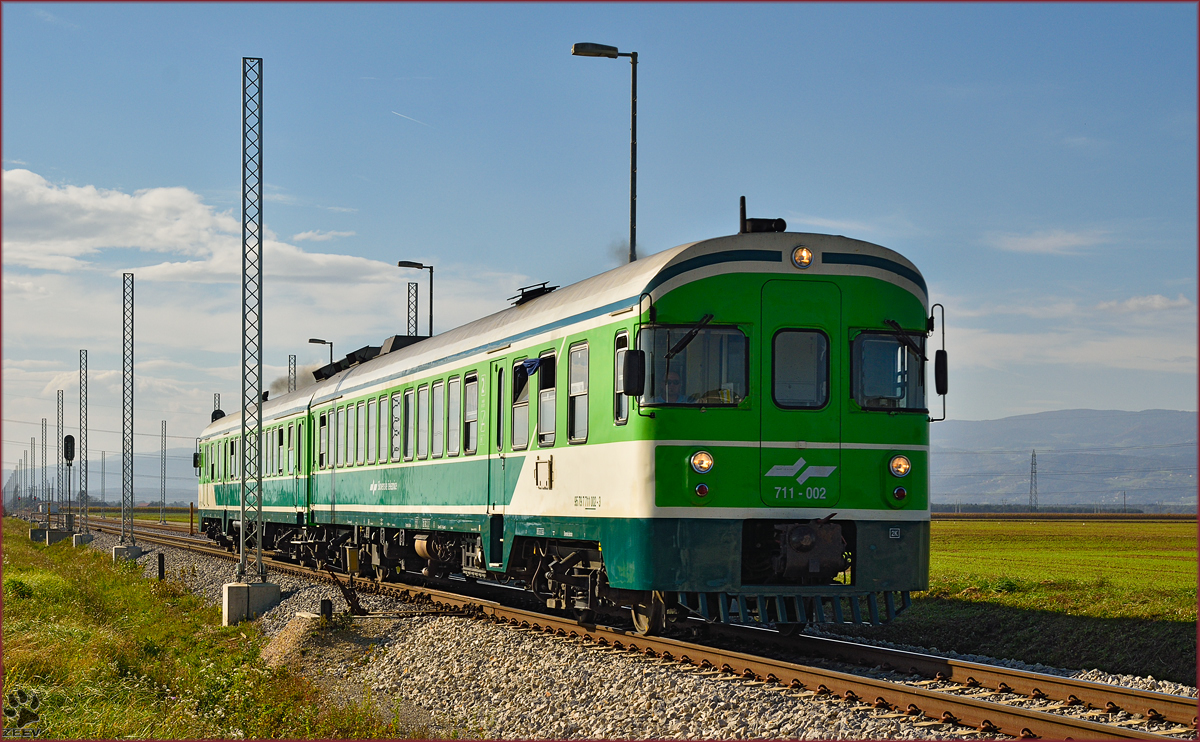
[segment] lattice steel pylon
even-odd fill
[[[159,520],[159,524],[166,524],[165,515],[166,479],[167,475],[166,471],[167,463],[166,455],[167,439],[167,421],[163,420],[161,426],[160,461],[160,487]]]
[[[220,410],[220,393],[214,393],[214,411]]]
[[[134,273],[123,273],[123,303],[122,430],[122,498],[121,517],[122,521],[120,542],[125,543],[127,534],[130,544],[136,544],[132,521],[134,500],[133,483],[133,432],[134,410]]]
[[[1030,487],[1029,502],[1030,512],[1037,512],[1039,507],[1038,500],[1037,477],[1036,450],[1033,449],[1031,461]]]
[[[243,58],[243,71],[242,230],[243,243],[242,280],[242,377],[240,539],[240,556],[236,581],[245,582],[248,572],[266,583],[267,575],[262,558],[263,521],[262,516],[261,428],[262,422],[262,258],[263,108],[263,60],[259,58]],[[254,550],[253,564],[247,550],[252,546]]]
[[[414,336],[418,334],[418,284],[415,282],[408,282],[407,328],[407,335]]]
[[[87,350],[81,349],[79,353],[79,480],[79,510],[81,521],[79,525],[82,533],[90,533],[88,491],[88,454],[87,437],[88,415]]]
[[[48,526],[50,522],[51,509],[49,498],[49,489],[47,465],[47,418],[43,417],[41,421],[42,423],[42,459],[41,464],[42,474],[41,501],[45,504],[46,510],[46,520]]]
[[[290,354],[288,358],[288,392],[290,393],[295,391],[297,382],[296,365],[296,355]]]
[[[63,439],[64,407],[64,390],[57,390],[57,444],[55,497],[58,504],[58,516],[56,520],[61,527],[64,522],[64,462]]]

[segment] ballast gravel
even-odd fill
[[[325,668],[325,675],[369,689],[376,698],[427,710],[439,728],[455,735],[503,739],[672,738],[748,739],[814,738],[925,739],[945,738],[967,730],[942,724],[917,724],[906,718],[887,718],[872,708],[854,708],[843,702],[782,692],[778,688],[704,676],[653,660],[464,618],[414,616],[394,619],[367,648]],[[152,545],[140,559],[147,577],[157,576],[157,552],[164,553],[166,574],[212,602],[221,601],[221,585],[234,579],[235,563],[164,546]],[[270,580],[280,585],[284,600],[260,619],[264,632],[274,636],[299,612],[317,613],[323,597],[333,600],[336,612],[346,608],[337,587],[271,572]],[[1113,675],[1096,670],[1078,671],[872,641],[879,645],[1195,697],[1196,688],[1151,678]],[[419,610],[394,598],[360,594],[363,606],[373,611]],[[91,547],[110,553],[117,537],[97,533]]]

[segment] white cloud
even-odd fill
[[[357,232],[351,231],[330,231],[312,230],[299,233],[292,236],[292,239],[296,241],[327,241],[341,237],[355,236]]]
[[[1146,296],[1135,297],[1122,301],[1116,301],[1104,302],[1097,305],[1097,310],[1133,313],[1158,312],[1176,309],[1189,309],[1193,307],[1193,303],[1181,294],[1174,300],[1158,294]]]
[[[1096,230],[1073,232],[1057,229],[1056,230],[1040,231],[1025,235],[1015,234],[993,234],[986,237],[985,241],[993,246],[1003,250],[1017,252],[1068,255],[1080,254],[1078,248],[1101,244],[1107,240],[1107,232]]]
[[[45,270],[71,271],[86,267],[88,261],[81,259],[107,248],[130,248],[144,251],[199,255],[210,252],[213,243],[223,238],[239,240],[240,224],[230,213],[217,213],[194,193],[181,187],[143,189],[130,194],[88,186],[55,185],[29,170],[17,169],[3,172],[3,228],[5,264]]]
[[[1012,371],[1018,368],[1033,369],[1040,367],[1039,375],[1071,373],[1070,367],[1132,371],[1147,371],[1194,375],[1197,369],[1196,339],[1194,330],[1188,336],[1164,332],[1156,334],[1069,330],[1036,331],[1023,333],[951,326],[947,330],[947,348],[952,354],[955,368]],[[1046,369],[1046,365],[1063,368],[1059,371]]]
[[[816,216],[801,214],[794,212],[788,212],[790,223],[805,225],[842,232],[874,232],[877,230],[872,226],[863,222],[829,219]]]
[[[1063,138],[1063,144],[1067,147],[1074,150],[1088,152],[1098,152],[1107,148],[1111,145],[1107,140],[1079,135],[1081,136],[1071,136]]]
[[[344,207],[331,206],[327,207],[323,207],[331,211],[342,213],[355,213],[359,210],[355,208]]]

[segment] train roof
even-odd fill
[[[323,381],[267,401],[262,408],[263,420],[285,417],[388,378],[417,373],[432,366],[492,350],[553,329],[636,306],[644,294],[654,300],[681,285],[716,274],[738,272],[777,272],[795,275],[797,270],[790,261],[791,251],[802,243],[814,252],[813,264],[804,271],[809,274],[870,276],[895,283],[915,294],[928,309],[927,287],[920,273],[910,261],[889,248],[841,236],[788,232],[740,234],[694,242],[671,248],[559,289],[344,370]],[[240,410],[212,423],[201,434],[202,439],[230,433],[240,428]]]

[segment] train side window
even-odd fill
[[[329,435],[326,413],[321,413],[319,417],[318,456],[318,468],[324,470],[327,466],[327,458]]]
[[[522,360],[515,362],[513,367],[512,402],[512,450],[527,449],[529,437],[529,378],[527,369]]]
[[[496,377],[496,386],[494,392],[494,397],[496,401],[495,428],[495,436],[496,452],[503,451],[503,434],[505,417],[503,413],[504,393],[503,367],[497,369]]]
[[[829,394],[829,341],[823,332],[812,330],[780,330],[773,339],[773,360],[772,393],[775,404],[783,409],[816,409],[826,406]]]
[[[334,457],[337,465],[342,467],[345,463],[345,456],[347,437],[347,411],[346,407],[339,407],[337,410],[337,435],[335,443],[335,448]]]
[[[427,384],[416,389],[416,458],[423,459],[430,457],[430,388]]]
[[[403,445],[404,455],[403,453],[404,460],[409,461],[413,460],[414,456],[415,426],[415,416],[413,390],[409,389],[404,392],[404,412],[403,410],[405,436]]]
[[[296,428],[296,472],[302,472],[304,468],[304,453],[305,449],[303,443],[304,428],[305,426],[303,422],[298,422]]]
[[[295,434],[297,426],[293,424],[289,424],[287,430],[287,473],[291,474],[295,472]]]
[[[573,443],[586,441],[588,430],[588,347],[586,343],[569,348],[569,382],[568,431],[569,441]]]
[[[209,476],[209,481],[215,481],[216,473],[216,467],[215,460],[212,454],[213,450],[213,444],[206,445],[206,458],[208,462]]]
[[[464,394],[464,449],[466,454],[474,454],[477,450],[479,397],[478,380],[474,374],[469,374],[465,377]]]
[[[376,454],[376,445],[378,437],[378,417],[377,400],[373,398],[367,402],[367,440],[366,463],[371,464],[375,464]]]
[[[368,429],[367,422],[367,417],[365,413],[365,404],[362,402],[358,402],[357,407],[356,449],[356,455],[355,460],[358,465],[364,464],[366,460],[366,449]]]
[[[447,455],[452,456],[458,456],[460,449],[460,424],[461,404],[462,400],[460,395],[461,379],[456,376],[450,378],[447,383]]]
[[[618,334],[615,340],[614,404],[614,420],[616,425],[623,425],[628,421],[629,411],[629,397],[624,394],[625,385],[623,372],[624,362],[628,347],[628,334],[623,332]]]
[[[546,447],[553,446],[555,440],[556,418],[556,359],[553,353],[541,355],[537,373],[538,377],[538,418],[537,422],[538,442],[539,446]]]
[[[391,435],[390,444],[392,461],[400,461],[403,455],[401,446],[403,438],[403,412],[404,408],[402,395],[400,393],[392,394],[391,401]]]
[[[441,380],[433,383],[432,388],[431,413],[432,458],[439,458],[443,456],[444,442],[444,384]]]

